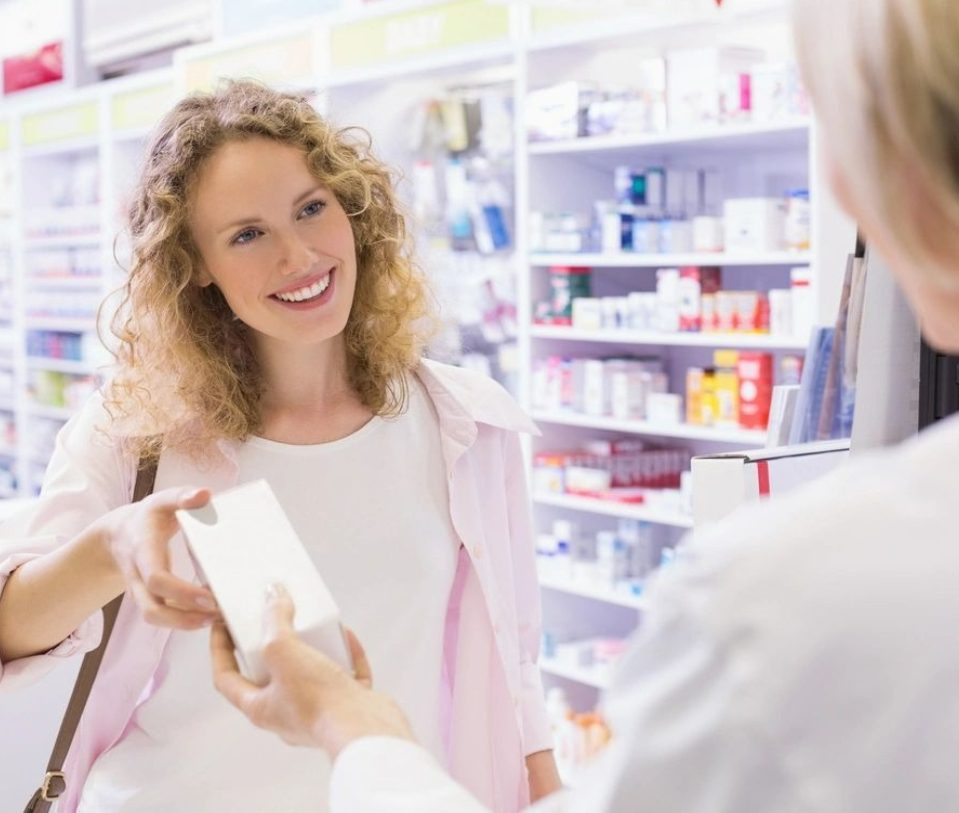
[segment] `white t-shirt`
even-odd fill
[[[440,700],[445,613],[455,572],[457,545],[449,516],[448,493],[436,414],[419,381],[411,377],[409,409],[395,420],[375,417],[357,432],[337,442],[299,447],[252,437],[239,452],[240,483],[263,477],[268,480],[340,607],[343,621],[356,632],[367,651],[376,685],[397,699],[409,717],[417,736],[441,761]],[[317,750],[288,746],[274,735],[256,729],[213,690],[206,632],[173,632],[155,678],[159,687],[136,711],[126,736],[95,763],[83,791],[80,813],[168,813],[172,811],[250,813],[327,810],[329,760]]]

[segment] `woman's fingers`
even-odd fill
[[[156,626],[168,627],[183,630],[194,630],[210,624],[215,618],[214,613],[197,611],[183,610],[167,606],[156,599],[139,578],[134,578],[128,584],[128,589],[137,603],[144,618],[147,622]]]

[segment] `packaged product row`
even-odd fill
[[[24,209],[23,214],[24,232],[28,239],[39,239],[57,237],[93,237],[100,232],[100,210],[98,205],[89,205],[33,206]]]
[[[17,494],[18,484],[18,480],[16,472],[16,461],[10,457],[0,458],[0,496],[7,497],[12,497]]]
[[[39,370],[30,370],[28,376],[27,390],[31,401],[37,405],[78,410],[89,396],[93,394],[97,386],[95,376],[77,375],[55,371]]]
[[[593,681],[601,686],[607,683],[615,666],[628,647],[628,639],[624,637],[599,636],[586,638],[571,638],[562,631],[545,628],[542,636],[541,657],[547,661],[552,668],[566,668],[572,670],[589,670]]]
[[[767,428],[774,385],[796,386],[800,383],[803,361],[798,355],[783,355],[777,360],[771,352],[715,350],[711,365],[684,367],[685,395],[669,391],[669,378],[664,361],[657,357],[574,358],[554,355],[535,361],[532,378],[532,401],[535,410],[623,420],[645,421],[657,426],[668,427],[685,423],[696,426],[763,430]]]
[[[28,357],[82,362],[87,361],[93,362],[102,357],[103,351],[96,333],[84,333],[38,330],[28,330],[26,336],[26,350]]]
[[[51,318],[65,318],[91,320],[95,318],[103,297],[101,292],[95,290],[87,291],[73,291],[63,292],[55,290],[29,291],[26,300],[26,312],[28,317]]]
[[[688,449],[677,447],[659,447],[634,439],[606,440],[594,439],[575,449],[536,451],[533,460],[533,491],[535,495],[566,494],[632,504],[644,504],[659,494],[674,496],[678,508],[691,486],[689,471],[692,456]]]
[[[16,447],[17,441],[16,421],[12,410],[4,409],[0,411],[0,454],[10,455]]]
[[[793,337],[805,341],[813,324],[814,304],[808,266],[790,269],[790,288],[773,288],[767,291],[722,289],[722,269],[715,267],[690,267],[657,269],[655,291],[632,291],[625,295],[600,297],[592,295],[593,269],[583,266],[551,266],[549,270],[549,297],[533,304],[535,324],[569,326],[583,330],[623,330],[669,334],[684,333],[748,334]]]
[[[538,533],[536,541],[537,566],[541,577],[547,580],[557,580],[570,585],[607,591],[611,595],[637,597],[642,594],[645,580],[665,559],[669,560],[672,552],[664,526],[629,518],[620,518],[615,529],[604,529],[593,532],[568,519],[554,519],[550,532]]]
[[[801,187],[785,189],[777,196],[724,196],[722,189],[722,175],[718,170],[688,169],[657,166],[637,172],[626,166],[619,166],[614,173],[615,198],[595,200],[591,212],[557,212],[531,211],[529,223],[529,241],[532,252],[578,253],[583,252],[654,254],[701,253],[735,253],[750,254],[785,251],[803,252],[811,249],[811,206],[808,189]]]
[[[639,60],[634,66],[630,83],[602,83],[594,81],[565,81],[531,91],[527,99],[528,136],[531,141],[561,140],[608,135],[630,135],[744,122],[771,123],[809,116],[810,106],[794,61],[769,60],[762,50],[742,47],[709,47],[677,50]]]
[[[54,250],[31,251],[26,256],[27,274],[34,279],[52,280],[69,279],[90,279],[95,282],[101,273],[101,255],[97,249],[83,248],[67,248]]]

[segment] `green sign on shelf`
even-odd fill
[[[597,13],[596,9],[577,9],[565,7],[555,7],[534,5],[532,9],[531,29],[534,34],[539,34],[565,28],[571,28],[596,21],[614,15],[621,15],[636,9],[626,4],[618,5],[610,5],[603,6],[601,14]]]
[[[156,124],[165,111],[172,105],[175,98],[175,86],[171,83],[165,83],[154,86],[118,93],[111,99],[111,123],[115,130],[129,130],[150,127]]]
[[[312,32],[299,34],[258,44],[229,49],[221,52],[190,59],[185,65],[185,83],[187,91],[211,90],[220,78],[233,77],[252,77],[268,84],[311,83],[314,72]]]
[[[0,122],[0,151],[4,151],[10,148],[10,127],[8,123],[4,122]]]
[[[98,127],[98,108],[96,102],[87,102],[40,113],[24,116],[21,123],[21,137],[24,146],[35,146],[79,139],[96,135]]]
[[[335,26],[331,33],[331,63],[334,70],[375,66],[464,45],[482,44],[508,39],[510,34],[509,9],[508,4],[490,4],[483,0],[455,0],[422,10],[406,12]]]

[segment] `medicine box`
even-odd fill
[[[781,495],[823,476],[848,460],[849,452],[849,440],[840,440],[750,451],[698,456],[692,462],[694,523],[697,528],[720,520],[742,505]]]
[[[723,205],[724,240],[726,252],[738,252],[755,253],[780,250],[784,247],[785,231],[785,201],[775,198],[735,198],[726,200]]]
[[[264,637],[264,618],[267,590],[274,584],[283,584],[295,605],[294,628],[301,638],[348,670],[352,667],[340,624],[338,607],[266,480],[257,480],[213,496],[207,505],[198,509],[176,511],[177,516],[199,574],[212,590],[234,642],[242,670],[253,681],[262,684],[268,677],[263,663]]]

